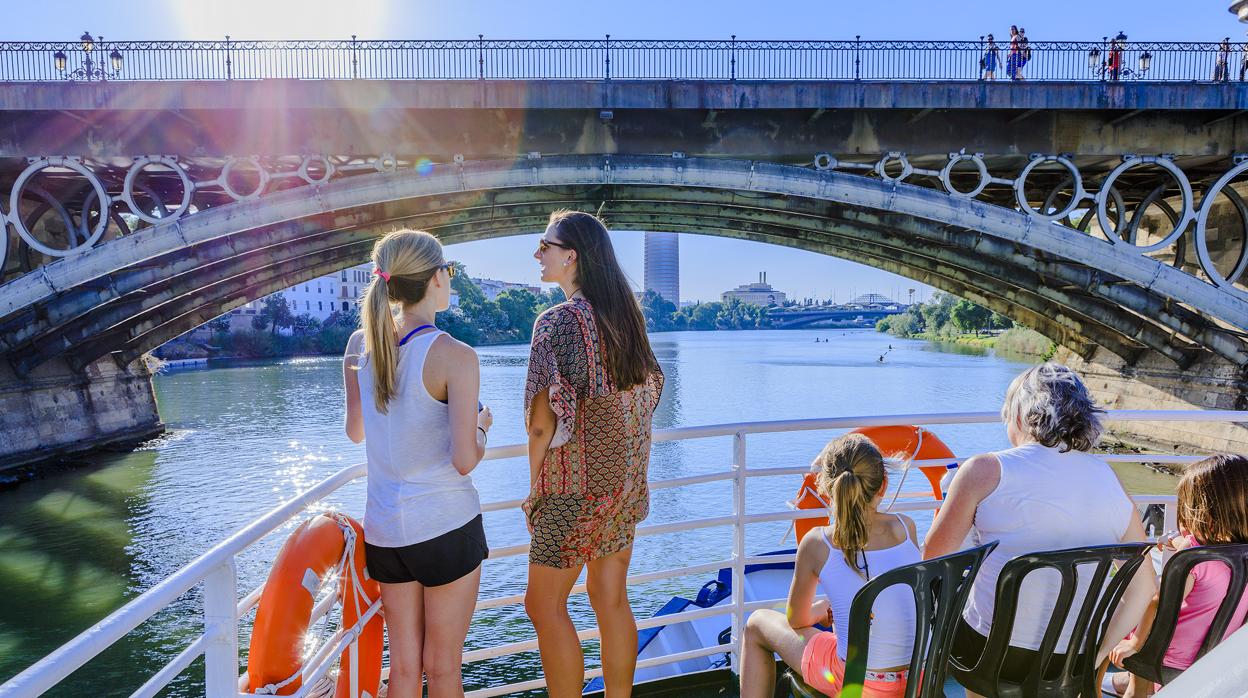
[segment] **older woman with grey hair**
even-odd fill
[[[1089,453],[1102,435],[1101,409],[1096,406],[1078,375],[1066,366],[1050,362],[1026,370],[1009,385],[1001,413],[1012,449],[970,457],[956,472],[946,498],[926,538],[925,558],[933,558],[957,551],[969,537],[972,544],[996,540],[1000,543],[985,561],[973,585],[971,596],[955,636],[952,654],[973,664],[980,654],[990,631],[998,576],[1008,560],[1027,553],[1144,540],[1146,535],[1135,508],[1109,464]],[[1037,652],[1057,597],[1061,577],[1053,570],[1041,570],[1028,576],[1022,586],[1003,677],[1020,681],[1037,661]],[[1069,625],[1056,646],[1066,647]]]

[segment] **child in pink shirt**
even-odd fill
[[[1159,546],[1177,550],[1201,544],[1248,543],[1248,457],[1221,453],[1187,467],[1177,490],[1179,535],[1166,537],[1159,541]],[[1171,641],[1163,659],[1165,667],[1184,670],[1193,664],[1219,607],[1227,595],[1231,576],[1231,570],[1223,562],[1211,561],[1198,564],[1188,573],[1182,602]],[[1122,641],[1110,654],[1111,661],[1120,666],[1125,658],[1135,653],[1148,637],[1156,612],[1158,599],[1154,597],[1133,635]],[[1124,697],[1136,698],[1151,695],[1154,685],[1126,672],[1114,675],[1114,688]],[[1248,593],[1244,593],[1222,639],[1242,627],[1248,614]]]

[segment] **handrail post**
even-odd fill
[[[357,35],[353,34],[351,37],[352,53],[352,79],[358,78],[358,58]]]
[[[238,630],[236,610],[237,602],[237,567],[232,555],[228,560],[205,575],[203,596],[204,602],[204,633],[211,638],[205,649],[205,695],[209,698],[232,697],[238,694]]]
[[[484,80],[484,57],[483,34],[479,34],[478,49],[479,79]]]
[[[226,80],[232,80],[232,61],[231,42],[230,35],[225,35],[226,53],[226,59],[225,63],[226,71]]]
[[[734,549],[732,557],[732,641],[739,671],[741,666],[745,617],[744,613],[745,595],[745,532],[744,525],[746,494],[746,442],[745,433],[739,431],[733,437],[734,507]]]
[[[860,35],[855,35],[855,57],[854,64],[855,68],[854,75],[854,80],[856,81],[860,80]]]
[[[731,35],[730,52],[730,80],[735,81],[735,65],[736,61],[735,56],[735,34]]]
[[[610,40],[610,34],[605,34],[605,80],[610,82],[611,76]]]

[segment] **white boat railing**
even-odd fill
[[[39,696],[202,582],[203,586],[203,631],[131,696],[154,696],[202,655],[205,659],[205,695],[214,698],[246,696],[246,674],[240,675],[238,639],[240,622],[258,603],[262,586],[239,598],[236,556],[346,484],[365,475],[366,465],[358,464],[342,470],[263,515],[33,665],[0,686],[0,698]],[[747,469],[747,439],[749,435],[911,424],[927,426],[1000,422],[998,412],[958,413],[887,415],[740,423],[679,428],[653,432],[655,442],[732,437],[732,465],[727,471],[650,482],[653,490],[724,481],[733,482],[733,506],[727,515],[640,526],[636,535],[644,537],[714,527],[733,527],[732,555],[717,561],[632,575],[627,580],[632,585],[732,568],[732,592],[730,604],[638,620],[638,629],[668,625],[732,613],[730,643],[639,661],[638,669],[735,651],[747,613],[783,600],[743,601],[744,577],[746,565],[792,561],[793,555],[748,556],[745,551],[746,525],[823,516],[819,509],[746,514],[746,485],[749,478],[799,475],[808,472],[808,466]],[[377,601],[353,628],[342,628],[321,645],[304,667],[302,687],[294,696],[306,696],[350,648],[366,622],[380,609]],[[1122,410],[1108,412],[1107,421],[1171,421],[1248,422],[1248,411],[1166,411]],[[535,638],[465,652],[464,663],[488,660],[538,649]],[[1200,457],[1142,453],[1102,455],[1106,461],[1185,463]],[[469,697],[483,698],[545,687],[543,678],[474,690]],[[1164,506],[1165,530],[1176,529],[1175,496],[1134,496],[1137,506],[1156,504]],[[523,603],[522,593],[478,600],[477,611]],[[488,448],[485,460],[525,456],[526,444]],[[938,502],[897,500],[892,511],[934,511]],[[528,544],[490,549],[489,560],[527,554]],[[485,512],[520,508],[522,499],[483,504]],[[332,594],[314,608],[313,622],[331,611]],[[597,626],[578,632],[582,642],[599,637]],[[601,677],[601,668],[587,669],[586,678]],[[584,593],[585,584],[577,584],[572,593]]]

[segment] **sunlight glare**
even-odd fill
[[[214,39],[228,35],[235,40],[349,39],[353,33],[362,38],[377,38],[381,35],[389,13],[389,2],[367,2],[347,3],[335,0],[218,0],[212,3],[175,3],[177,19],[186,35],[201,39]]]

